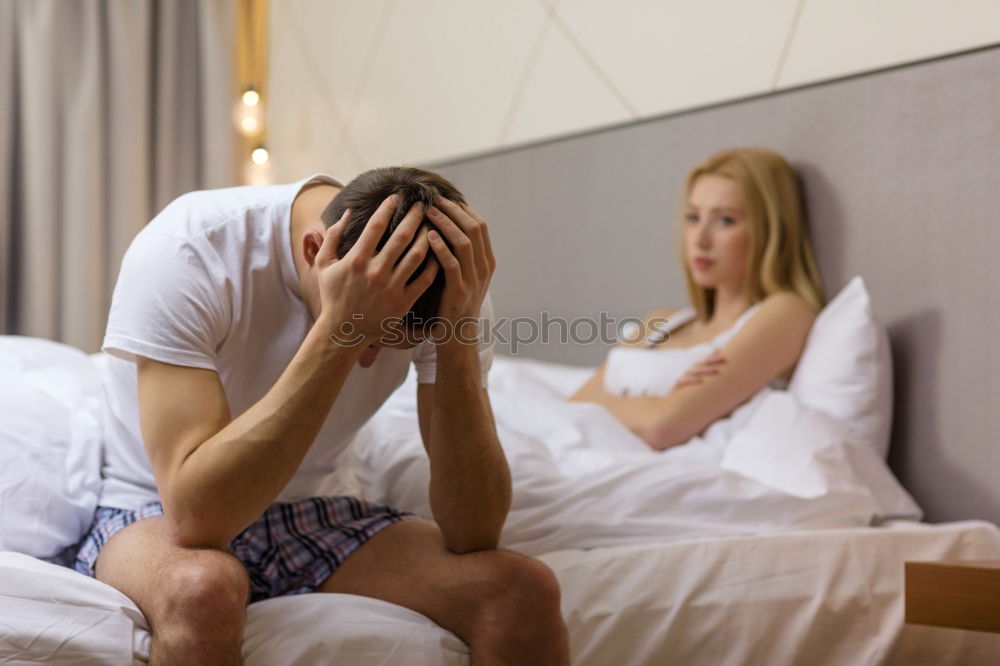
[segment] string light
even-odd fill
[[[254,107],[258,105],[260,101],[260,94],[251,87],[244,92],[241,99],[244,106],[249,107]]]
[[[260,93],[251,85],[244,90],[239,99],[234,110],[234,118],[237,128],[246,138],[250,160],[244,165],[244,181],[248,184],[267,184],[270,180],[271,171],[269,162],[270,158],[269,152],[261,143],[264,133],[263,99]]]
[[[252,136],[258,132],[259,128],[259,121],[255,116],[249,115],[245,115],[240,118],[239,125],[241,131],[248,136]]]
[[[240,136],[239,160],[242,165],[242,181],[247,184],[268,184],[272,177],[272,165],[269,153],[265,146],[267,129],[266,125],[267,63],[267,21],[269,0],[236,0],[234,4],[235,12],[235,73],[238,87],[234,90],[232,119],[235,129]]]
[[[249,139],[258,139],[263,130],[263,111],[260,92],[251,87],[243,92],[234,109],[234,120],[239,131]]]
[[[250,158],[244,166],[244,183],[252,185],[261,185],[270,183],[272,174],[271,169],[270,156],[268,150],[262,145],[257,145],[250,153]]]

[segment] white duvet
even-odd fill
[[[520,359],[497,358],[490,376],[490,394],[498,429],[514,478],[514,503],[504,531],[503,545],[531,555],[568,548],[585,548],[716,535],[758,533],[785,529],[866,526],[890,517],[920,519],[921,511],[895,480],[882,459],[870,448],[854,443],[834,419],[799,404],[792,394],[768,388],[688,443],[662,453],[652,451],[600,406],[568,402],[566,398],[592,370]],[[344,461],[346,471],[337,490],[360,493],[367,498],[428,516],[428,465],[417,427],[415,385],[413,374],[359,435]]]

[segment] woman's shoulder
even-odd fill
[[[755,313],[750,314],[740,332],[750,337],[781,338],[787,344],[795,345],[803,342],[809,331],[817,315],[810,304],[800,295],[791,291],[781,291],[769,295],[755,305]]]
[[[758,312],[749,319],[738,337],[742,338],[739,342],[733,341],[742,353],[765,364],[770,364],[777,358],[779,367],[770,369],[774,373],[771,379],[779,378],[786,382],[790,380],[817,314],[810,303],[794,291],[781,291],[770,295],[758,303]]]
[[[788,290],[772,293],[759,302],[759,311],[768,312],[768,316],[779,317],[789,317],[799,320],[811,322],[818,314],[804,297],[793,291]]]

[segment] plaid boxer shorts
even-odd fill
[[[262,516],[232,540],[228,549],[247,569],[251,586],[251,602],[279,596],[313,592],[352,553],[380,530],[396,522],[418,516],[352,497],[337,496],[333,497],[313,497],[289,503],[273,503]],[[162,504],[153,501],[134,510],[98,507],[93,526],[78,552],[74,568],[85,575],[94,576],[94,567],[101,549],[116,532],[132,523],[145,518],[163,515]]]

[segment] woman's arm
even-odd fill
[[[581,388],[568,399],[571,401],[603,403],[604,398],[611,397],[603,390],[603,380],[606,364],[602,364],[599,368]]]
[[[609,395],[602,390],[603,368],[572,398],[600,403],[626,426],[641,437],[654,449],[663,450],[685,442],[716,420],[727,415],[778,376],[796,365],[815,315],[810,307],[797,294],[783,292],[766,298],[759,310],[727,344],[721,351],[726,363],[717,364],[717,372],[704,375],[700,382],[676,387],[665,397],[621,397]]]

